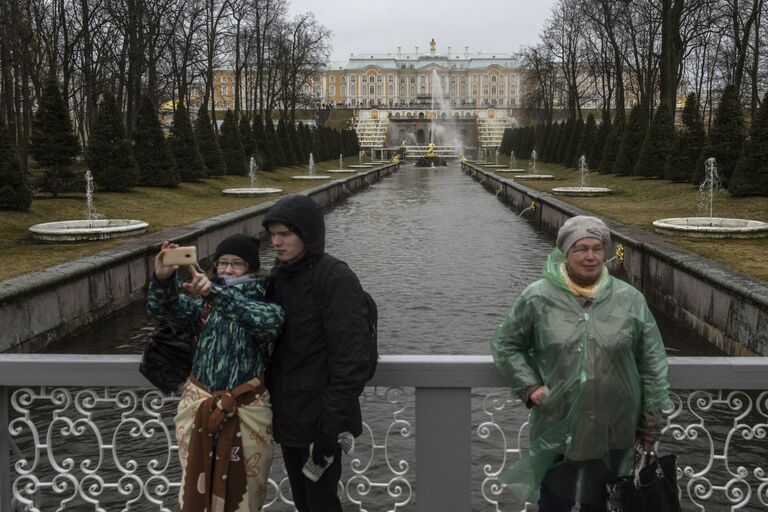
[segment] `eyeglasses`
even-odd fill
[[[240,260],[230,261],[226,261],[216,260],[215,264],[217,271],[221,271],[225,270],[228,266],[232,268],[232,270],[237,271],[244,270],[247,266],[247,262]]]

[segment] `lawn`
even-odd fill
[[[143,220],[149,223],[149,233],[175,226],[184,225],[220,214],[244,208],[275,199],[279,195],[271,195],[253,198],[224,197],[220,191],[227,188],[250,187],[250,178],[246,176],[226,176],[193,182],[186,182],[173,189],[138,187],[129,192],[119,193],[97,191],[94,196],[94,210],[107,218],[122,218]],[[92,254],[102,250],[120,245],[124,240],[67,244],[43,244],[31,241],[27,227],[37,223],[86,218],[85,192],[81,194],[67,194],[54,198],[34,199],[30,210],[26,212],[3,211],[0,220],[0,280],[4,280],[19,275]],[[290,176],[308,173],[307,166],[292,166],[258,174],[254,187],[281,188],[286,194],[317,186],[319,182],[292,180]],[[324,169],[338,169],[338,160],[332,160],[316,165],[316,173],[321,174]],[[356,157],[346,159],[345,166],[358,162]]]
[[[708,216],[708,206],[703,210],[699,209],[699,190],[691,184],[675,183],[665,180],[609,175],[590,172],[585,186],[608,187],[613,190],[612,196],[584,198],[557,196],[561,200],[615,221],[653,231],[652,221],[662,218],[677,217]],[[722,240],[664,236],[665,240],[674,245],[718,262],[768,283],[768,238],[745,240],[734,239]],[[768,222],[768,197],[734,198],[724,190],[715,195],[713,212],[715,217],[726,217],[743,218]],[[554,164],[538,164],[537,169],[538,174],[552,174],[557,178],[553,181],[519,181],[522,185],[540,191],[549,191],[556,186],[580,186],[580,176],[577,170]],[[518,167],[527,168],[528,162],[520,159]],[[500,173],[505,178],[514,178],[510,173]]]

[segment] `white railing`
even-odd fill
[[[177,397],[166,397],[148,388],[137,370],[137,356],[57,355],[0,355],[0,474],[0,510],[173,510],[180,478],[172,423]],[[431,511],[505,510],[518,511],[527,506],[496,479],[501,470],[515,460],[527,445],[527,410],[508,393],[489,356],[383,356],[376,376],[362,398],[365,427],[353,454],[345,457],[341,489],[344,501],[354,510]],[[768,358],[670,358],[670,376],[675,404],[659,448],[679,454],[679,478],[686,510],[768,510]],[[292,510],[289,488],[278,456],[274,461],[267,511]]]

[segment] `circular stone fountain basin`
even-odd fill
[[[323,172],[332,173],[354,173],[358,172],[354,169],[332,169],[330,170],[326,170]]]
[[[222,192],[224,195],[236,197],[254,197],[262,195],[281,193],[283,189],[275,188],[232,188],[228,189],[224,189]]]
[[[352,169],[366,169],[374,167],[374,165],[370,164],[356,164],[352,165],[349,165],[349,168]]]
[[[515,179],[528,180],[552,180],[556,177],[554,175],[544,174],[536,174],[534,175],[518,175],[514,177]]]
[[[504,168],[499,168],[493,171],[499,173],[497,172],[505,173],[503,172],[514,173],[522,173],[527,172],[527,170],[519,168],[515,168],[511,169],[506,167]]]
[[[495,164],[486,164],[482,166],[486,168],[495,169],[508,168],[508,165],[502,164],[497,164],[493,163]]]
[[[655,231],[659,233],[691,237],[710,238],[753,238],[768,237],[768,223],[754,220],[710,217],[685,217],[683,218],[672,218],[660,219],[653,222]]]
[[[330,177],[331,176],[323,175],[298,175],[296,176],[292,176],[292,179],[297,180],[320,180],[329,179]]]
[[[33,239],[46,242],[72,242],[104,240],[135,235],[145,232],[148,227],[148,223],[139,220],[117,219],[100,219],[96,220],[73,220],[52,222],[33,225],[28,229],[32,234]]]
[[[552,193],[556,195],[567,196],[604,196],[612,194],[612,189],[603,187],[556,187],[552,189]]]

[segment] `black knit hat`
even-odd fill
[[[250,236],[240,234],[236,234],[229,237],[222,241],[217,247],[212,260],[217,261],[223,254],[230,254],[238,256],[248,263],[249,267],[249,272],[257,272],[260,266],[259,253],[259,240]]]

